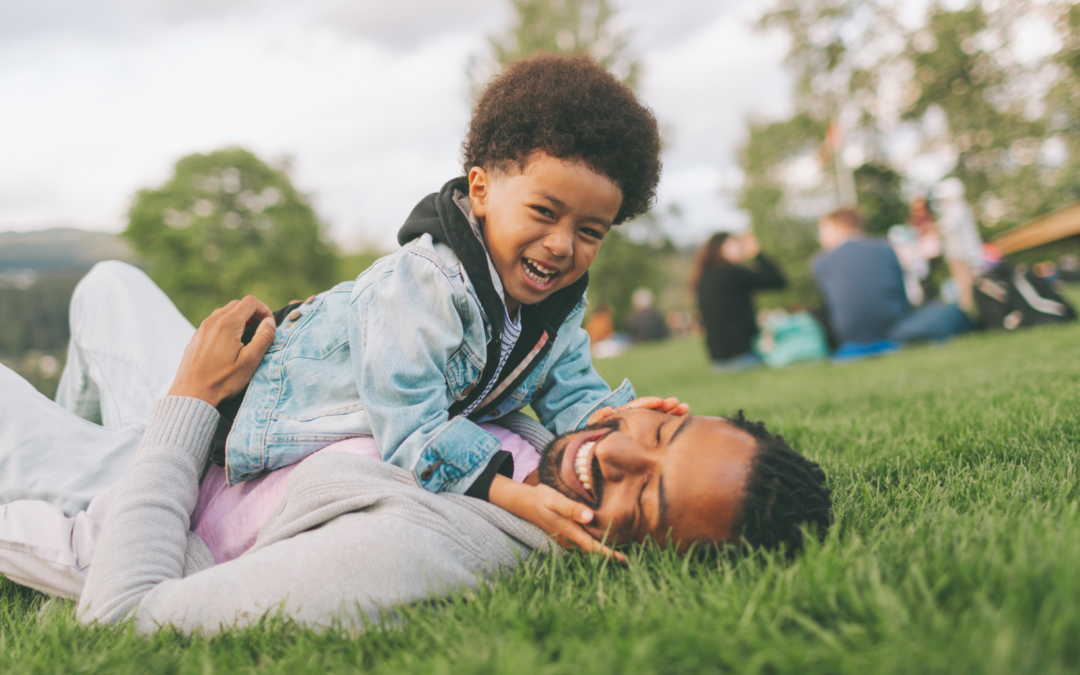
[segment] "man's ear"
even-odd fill
[[[473,214],[478,220],[486,216],[487,204],[490,192],[490,182],[491,178],[488,172],[484,168],[473,166],[468,174],[469,188],[469,193],[470,203]]]

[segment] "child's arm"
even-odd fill
[[[554,433],[561,434],[577,430],[595,422],[599,411],[638,407],[649,408],[672,414],[686,414],[689,408],[674,398],[662,399],[655,397],[636,398],[636,393],[627,379],[613,392],[596,371],[592,364],[588,335],[583,329],[575,327],[574,341],[549,371],[543,388],[531,404],[541,423]]]
[[[466,493],[484,471],[500,448],[498,440],[464,417],[449,418],[448,409],[484,364],[485,337],[482,322],[469,314],[480,309],[469,301],[462,277],[450,274],[429,257],[431,251],[404,252],[393,265],[355,291],[349,314],[349,341],[353,376],[383,459],[412,472],[419,484],[432,492]]]
[[[542,388],[530,403],[541,423],[554,433],[559,434],[567,433],[584,427],[592,414],[605,407],[618,408],[637,398],[633,387],[627,379],[614,392],[593,367],[588,334],[580,326],[566,326],[562,329],[569,333],[570,344],[559,356],[546,375]]]
[[[595,514],[587,507],[566,497],[554,489],[545,485],[533,485],[517,483],[499,474],[491,484],[489,495],[490,502],[535,525],[549,534],[562,546],[569,549],[577,548],[587,552],[598,552],[624,562],[626,557],[596,539],[581,526],[594,521]]]

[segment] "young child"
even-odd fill
[[[557,435],[581,428],[605,409],[629,405],[635,395],[628,381],[612,392],[591,365],[588,336],[581,328],[588,269],[611,227],[648,210],[659,178],[659,138],[655,118],[624,85],[589,58],[542,55],[516,62],[492,81],[477,103],[464,146],[464,177],[452,180],[416,206],[397,235],[403,249],[378,261],[358,278],[282,310],[276,337],[232,419],[223,422],[226,472],[230,485],[295,462],[321,448],[350,437],[373,436],[384,460],[410,470],[423,488],[486,498],[553,533],[565,530],[565,518],[587,523],[592,517],[588,509],[543,486],[511,483],[512,459],[495,437],[478,426],[531,404],[541,423]],[[634,404],[667,410],[686,409],[675,400],[641,399]]]

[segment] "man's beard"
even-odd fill
[[[598,461],[594,451],[592,465],[592,473],[594,480],[592,491],[596,497],[595,504],[586,499],[566,485],[562,478],[561,472],[565,449],[568,444],[567,438],[578,433],[603,429],[619,429],[619,423],[617,419],[610,418],[605,421],[590,425],[581,430],[558,436],[541,451],[541,457],[538,469],[540,482],[556,490],[570,499],[594,508],[598,508],[602,500],[603,480]]]

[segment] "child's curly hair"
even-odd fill
[[[486,88],[478,101],[463,148],[465,174],[474,166],[503,171],[512,161],[522,170],[532,154],[539,151],[557,158],[580,160],[591,169],[611,179],[621,189],[623,200],[614,223],[620,223],[646,213],[654,199],[660,172],[660,140],[656,119],[631,90],[588,56],[540,54],[511,63]]]

